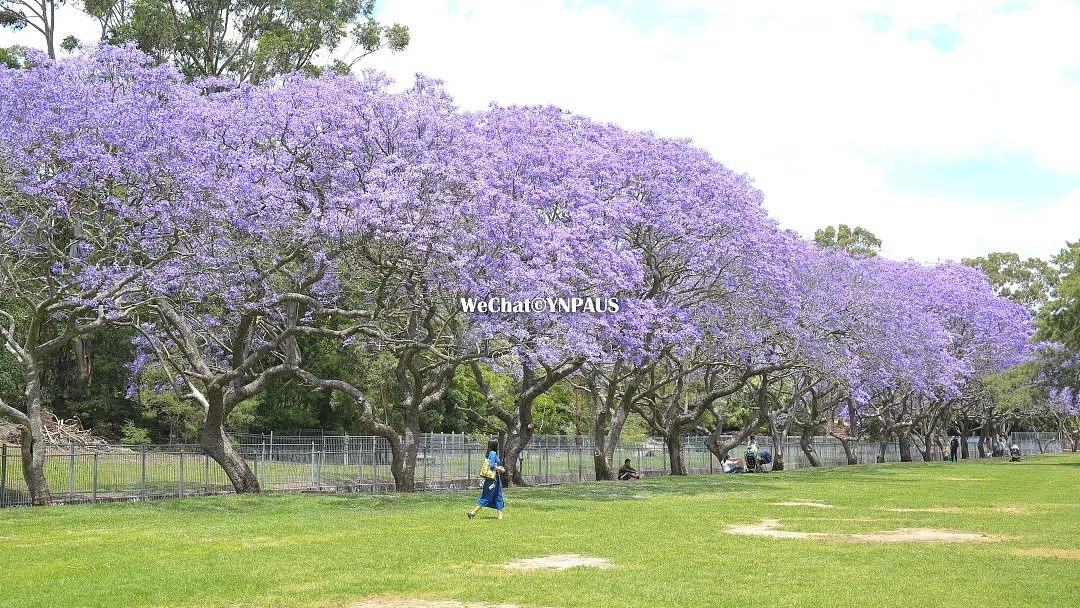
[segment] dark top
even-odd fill
[[[627,465],[623,465],[619,470],[619,474],[626,473],[636,473],[636,470],[631,466]]]

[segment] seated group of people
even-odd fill
[[[760,451],[753,436],[749,436],[745,458],[727,458],[721,464],[722,471],[726,473],[740,473],[749,471],[754,472],[760,471],[760,465],[771,462],[771,455],[767,452]],[[640,479],[642,475],[632,467],[630,459],[625,459],[622,466],[618,471],[617,478],[621,480]]]
[[[722,466],[722,472],[729,473],[758,472],[762,464],[766,464],[771,461],[771,455],[767,452],[760,451],[753,435],[748,438],[747,447],[744,458],[729,458],[723,461]]]

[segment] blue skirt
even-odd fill
[[[501,481],[501,476],[497,475],[494,480],[484,479],[482,494],[477,503],[482,507],[487,507],[500,510],[504,508],[504,502]]]

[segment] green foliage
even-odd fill
[[[1045,388],[1038,381],[1040,370],[1038,362],[1032,360],[986,377],[984,381],[989,392],[1001,411],[1018,413],[1029,411],[1045,400]]]
[[[144,371],[136,380],[134,399],[142,418],[142,424],[153,429],[153,435],[157,440],[175,443],[191,443],[197,441],[202,424],[203,412],[200,406],[179,396],[163,371]]]
[[[61,41],[60,46],[64,50],[70,53],[75,51],[80,45],[80,41],[76,37],[72,35],[68,35]]]
[[[272,2],[265,0],[186,0],[174,2],[163,0],[91,0],[84,3],[84,10],[99,20],[105,39],[113,43],[132,41],[160,61],[174,63],[190,78],[217,76],[233,78],[239,81],[257,83],[288,72],[301,71],[314,76],[328,70],[345,73],[362,57],[385,47],[395,52],[405,49],[409,42],[408,28],[400,24],[383,25],[373,17],[375,2],[371,0],[287,0]],[[318,56],[336,51],[347,38],[359,53],[348,63],[336,58],[328,65],[319,64]]]
[[[994,252],[982,257],[962,259],[962,263],[968,266],[979,268],[987,277],[998,295],[1008,298],[1034,311],[1045,304],[1056,287],[1060,279],[1054,267],[1046,261],[1036,258],[1021,260],[1018,254],[1010,252]]]
[[[483,433],[489,431],[470,412],[483,413],[486,404],[483,396],[472,377],[471,371],[465,366],[457,368],[450,387],[439,402],[430,410],[426,412],[422,420],[422,429],[428,431],[467,433]]]
[[[0,47],[0,63],[12,69],[22,69],[26,67],[26,51],[25,47],[17,46]]]
[[[133,421],[129,420],[124,423],[120,440],[124,444],[135,444],[140,445],[152,443],[148,430],[137,426]]]
[[[85,428],[92,430],[96,435],[112,440],[120,439],[125,421],[134,420],[140,425],[151,429],[155,436],[160,435],[163,429],[154,425],[153,416],[147,416],[149,409],[137,400],[128,397],[129,370],[127,366],[134,356],[132,344],[133,331],[126,328],[115,328],[99,333],[86,341],[91,363],[90,377],[82,378],[73,346],[61,349],[46,361],[44,380],[47,407],[61,418],[77,418]],[[153,400],[163,399],[165,395],[152,395]]]
[[[882,241],[868,230],[857,226],[852,228],[845,224],[840,224],[836,227],[828,226],[815,232],[814,240],[817,245],[824,248],[836,248],[841,249],[857,257],[871,257],[877,255],[882,245]]]
[[[1040,316],[1040,331],[1039,338],[1058,342],[1074,352],[1080,352],[1080,240],[1069,244],[1052,260],[1059,270],[1060,281],[1057,286],[1054,296],[1042,310]]]

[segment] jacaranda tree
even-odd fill
[[[810,463],[819,463],[810,438],[825,431],[841,438],[853,461],[853,436],[896,437],[904,460],[936,457],[953,429],[996,435],[1015,417],[992,399],[993,376],[1029,357],[1030,315],[996,293],[980,271],[958,265],[896,262],[826,239],[821,247],[780,229],[762,208],[763,192],[691,143],[630,131],[548,107],[492,107],[480,112],[461,112],[439,82],[422,77],[403,90],[373,71],[360,77],[286,75],[251,85],[217,78],[189,81],[174,68],[157,66],[135,49],[103,46],[57,62],[35,55],[22,72],[0,68],[0,336],[20,372],[20,394],[0,394],[0,413],[23,429],[24,471],[36,503],[48,503],[40,413],[43,397],[43,358],[111,325],[127,325],[137,334],[133,370],[203,409],[202,449],[224,468],[237,492],[258,492],[258,481],[228,436],[230,414],[273,387],[332,392],[355,410],[360,429],[389,443],[396,488],[412,491],[425,421],[442,406],[454,383],[475,381],[478,406],[469,414],[501,437],[510,481],[525,482],[517,460],[533,439],[535,403],[558,386],[571,385],[590,402],[596,477],[612,479],[614,450],[626,421],[636,415],[667,444],[672,473],[684,474],[682,437],[705,432],[711,452],[722,458],[752,432],[768,432],[777,446],[796,434]],[[1065,376],[1038,373],[1029,381],[1052,392],[1066,426],[1077,403]],[[547,299],[587,298],[595,304],[572,312],[550,311]],[[369,378],[351,369],[386,370],[376,402]],[[357,364],[333,370],[317,353]],[[735,437],[724,436],[736,410],[740,411]],[[540,310],[523,310],[513,305],[540,300]]]

